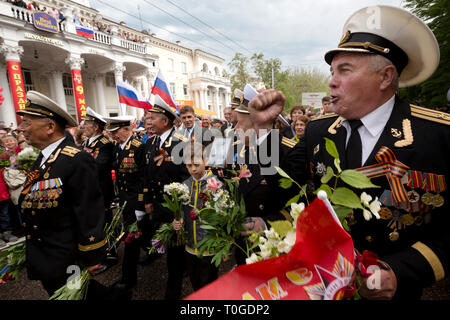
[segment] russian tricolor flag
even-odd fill
[[[116,80],[116,84],[118,92],[119,98],[119,102],[128,105],[128,106],[140,108],[148,110],[152,108],[151,103],[144,98],[138,91],[129,84],[120,80]]]
[[[154,95],[158,95],[171,107],[175,109],[176,109],[178,113],[180,111],[173,98],[164,78],[162,73],[160,69],[153,85],[151,93]]]
[[[76,25],[76,33],[83,36],[93,39],[94,37],[94,30],[90,29],[87,28],[82,26]]]

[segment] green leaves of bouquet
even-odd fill
[[[223,259],[229,256],[234,245],[248,255],[248,249],[241,248],[236,241],[241,235],[241,232],[247,231],[244,226],[246,215],[245,203],[243,197],[238,191],[239,177],[230,179],[225,179],[229,190],[223,190],[216,180],[208,180],[207,194],[203,195],[205,202],[205,207],[201,209],[198,213],[201,224],[201,228],[207,230],[207,234],[197,245],[200,256],[206,252],[215,254],[211,262],[218,268]]]
[[[379,209],[378,201],[376,198],[372,206],[368,203],[371,199],[364,191],[360,197],[352,190],[345,186],[338,185],[339,179],[350,187],[356,189],[362,189],[380,188],[373,184],[365,175],[357,171],[349,169],[345,170],[341,170],[339,155],[336,146],[332,140],[325,138],[325,146],[327,151],[334,159],[334,169],[330,166],[326,168],[326,173],[321,179],[321,186],[313,192],[316,194],[321,190],[325,191],[330,201],[344,228],[349,230],[346,218],[352,213],[354,209],[362,209],[366,218],[369,210],[376,216]],[[301,186],[286,174],[281,168],[277,168],[279,174],[283,177],[280,181],[281,188],[290,188],[294,182],[300,189],[300,193],[288,201],[287,206],[298,202],[301,197],[306,196],[306,185]]]

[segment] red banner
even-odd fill
[[[78,123],[80,123],[85,118],[86,114],[86,105],[84,91],[81,74],[81,70],[77,69],[72,69],[72,76],[74,92],[75,101],[77,113]]]
[[[17,111],[25,108],[26,98],[26,93],[22,73],[21,66],[19,61],[6,61],[8,73],[10,86],[10,87],[14,105],[15,111]],[[21,117],[16,115],[18,125],[21,121]]]
[[[301,214],[297,221],[297,229],[296,242],[289,254],[251,264],[239,266],[210,284],[195,292],[185,299],[190,300],[320,300],[341,299],[348,294],[353,294],[354,290],[349,285],[354,268],[354,247],[351,237],[340,225],[335,219],[325,203],[317,197]]]

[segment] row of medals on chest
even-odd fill
[[[50,175],[46,172],[43,177],[43,178],[48,180],[39,181],[34,184],[26,195],[21,205],[21,209],[29,208],[37,209],[57,207],[59,205],[57,200],[62,193],[62,182],[60,178],[48,179]]]
[[[421,197],[414,189],[407,192],[409,201],[400,208],[407,212],[406,213],[402,213],[399,208],[392,210],[387,207],[382,207],[379,212],[380,218],[384,220],[390,220],[387,226],[394,230],[389,234],[389,238],[391,241],[395,241],[399,239],[400,235],[398,231],[413,225],[420,226],[424,223],[429,223],[431,217],[430,212],[433,208],[441,207],[445,201],[442,195],[432,193],[427,191]],[[411,213],[419,213],[414,217]]]

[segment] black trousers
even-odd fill
[[[177,300],[181,297],[181,292],[183,279],[183,275],[186,269],[186,261],[185,250],[184,246],[180,246],[169,248],[166,253],[167,260],[168,276],[166,287],[165,300]]]
[[[218,269],[215,265],[211,263],[213,256],[204,256],[201,258],[193,254],[189,253],[185,251],[187,266],[188,274],[194,291],[196,291],[208,284],[212,282],[218,278]]]
[[[142,234],[139,238],[130,243],[125,243],[123,263],[122,266],[122,280],[120,281],[130,285],[134,285],[137,280],[137,266],[140,254],[140,248],[147,252],[150,246],[151,238],[153,234],[153,226],[147,214],[142,220],[137,223]]]

